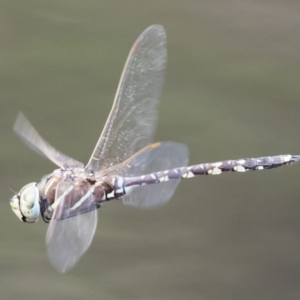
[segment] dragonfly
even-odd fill
[[[88,162],[85,166],[80,162],[58,151],[42,138],[22,113],[18,115],[14,125],[14,132],[33,150],[47,158],[59,167],[50,174],[43,177],[39,183],[28,183],[10,201],[11,208],[20,220],[27,223],[35,223],[40,216],[49,225],[46,235],[47,250],[50,261],[58,271],[65,272],[71,269],[88,249],[94,236],[98,218],[98,210],[102,204],[111,200],[122,200],[125,205],[141,208],[148,208],[165,204],[170,199],[181,179],[190,178],[203,175],[214,175],[230,172],[241,172],[270,169],[295,163],[300,160],[300,155],[283,155],[222,161],[188,166],[188,148],[183,144],[169,141],[153,143],[160,94],[162,89],[167,56],[165,31],[162,25],[152,25],[142,32],[132,47],[124,67],[110,114]]]

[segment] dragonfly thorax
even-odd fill
[[[10,202],[11,207],[13,211],[22,222],[32,223],[36,222],[40,214],[39,195],[39,191],[37,183],[29,183],[23,187],[17,195],[13,196]]]

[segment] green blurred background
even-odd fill
[[[151,24],[160,23],[166,28],[168,39],[168,65],[159,118],[156,140],[171,140],[188,144],[191,164],[237,158],[290,153],[300,155],[300,54],[300,1],[240,1],[236,0],[138,1],[53,0],[49,1],[0,0],[0,108],[1,124],[0,171],[2,200],[0,204],[0,299],[173,299],[229,299],[300,299],[300,204],[299,165],[268,171],[205,177],[183,181],[168,205],[156,210],[142,211],[127,207],[116,201],[102,206],[99,212],[99,224],[94,240],[89,250],[72,271],[64,275],[57,273],[48,262],[44,241],[47,225],[41,221],[33,225],[20,223],[10,210],[9,200],[13,194],[9,188],[17,190],[30,181],[39,181],[43,175],[51,172],[56,167],[30,150],[18,140],[11,129],[18,111],[22,111],[46,139],[59,149],[86,163],[98,138],[109,112],[121,72],[131,45],[141,32]]]

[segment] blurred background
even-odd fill
[[[62,0],[42,1],[0,0],[0,133],[1,137],[0,158],[1,193],[0,212],[0,299],[173,299],[229,299],[300,299],[300,187],[299,183],[300,165],[285,167],[276,170],[204,177],[182,181],[168,205],[155,210],[143,211],[123,206],[121,202],[113,201],[99,209],[98,227],[92,246],[71,272],[63,275],[56,272],[49,263],[44,242],[47,225],[40,220],[37,224],[22,224],[11,212],[9,201],[13,193],[10,189],[18,191],[26,182],[39,181],[44,174],[52,172],[54,165],[36,154],[20,142],[11,130],[18,111],[23,111],[32,123],[49,142],[62,151],[83,162],[87,161],[98,138],[110,110],[121,72],[131,45],[142,31],[151,24],[162,24],[166,29],[168,40],[168,63],[157,128],[156,140],[172,140],[188,145],[190,152],[190,164],[277,154],[300,154],[300,75],[300,5],[298,1],[195,0],[177,1],[94,1]]]

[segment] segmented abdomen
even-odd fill
[[[151,184],[165,182],[170,180],[179,179],[191,178],[196,176],[207,175],[216,175],[221,174],[227,172],[243,172],[253,170],[259,170],[276,168],[285,165],[291,164],[300,161],[300,156],[284,155],[279,155],[277,156],[271,156],[256,158],[250,158],[235,160],[229,160],[212,163],[207,163],[184,167],[171,169],[141,176],[137,177],[125,178],[125,185],[126,187],[138,185]]]
[[[209,163],[191,166],[186,168],[187,170],[182,174],[182,178],[186,178],[194,176],[203,175],[216,175],[220,174],[224,172],[243,172],[251,170],[259,170],[276,168],[284,165],[294,163],[293,157],[290,155],[280,155],[278,156],[272,156],[256,158],[248,158],[244,159],[223,161],[214,163]]]

